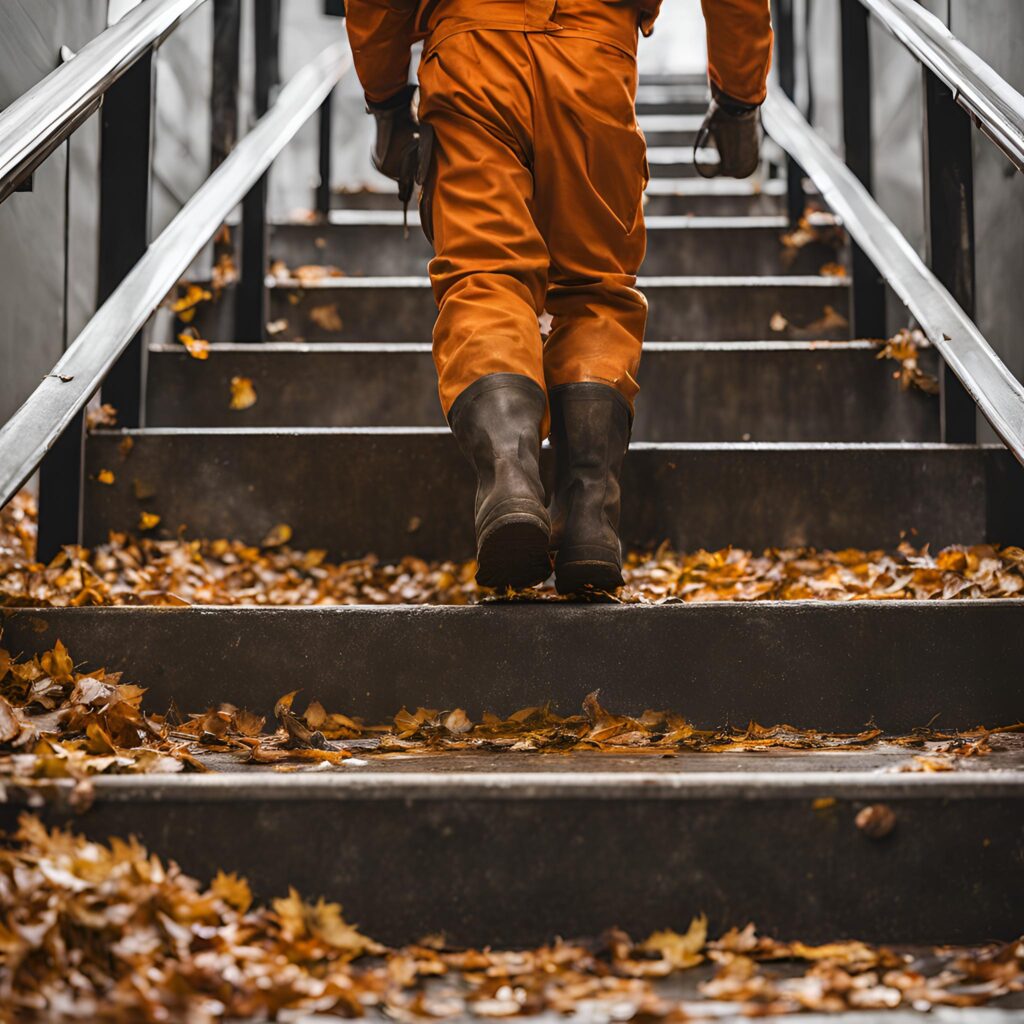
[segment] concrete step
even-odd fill
[[[708,92],[707,77],[705,71],[650,72],[640,71],[637,83],[641,86],[655,86],[685,88],[704,93]]]
[[[533,603],[454,606],[8,608],[0,610],[7,650],[40,654],[60,639],[80,662],[120,672],[147,688],[146,706],[161,713],[173,698],[183,712],[200,710],[224,701],[272,716],[274,703],[286,692],[302,686],[302,702],[320,700],[328,709],[384,723],[403,706],[465,710],[476,722],[487,711],[501,715],[550,702],[558,714],[578,714],[586,694],[600,687],[602,704],[620,714],[640,715],[648,708],[673,710],[701,729],[785,722],[796,728],[856,734],[872,723],[887,732],[907,733],[927,725],[948,731],[1013,724],[1021,718],[1019,671],[1024,655],[1024,601],[1015,599],[973,601],[737,602],[652,605]]]
[[[664,340],[745,340],[753,338],[833,340],[848,340],[849,282],[844,278],[813,276],[742,277],[686,276],[640,277],[638,285],[650,301],[647,335]],[[277,340],[388,342],[422,342],[429,339],[437,311],[428,277],[390,277],[328,277],[303,284],[296,278],[268,279],[270,315]],[[201,304],[191,325],[210,341],[228,341],[233,337],[234,291],[225,288],[219,300]]]
[[[305,897],[338,900],[363,932],[396,945],[441,932],[454,945],[531,947],[559,936],[596,935],[614,924],[639,937],[706,911],[712,934],[756,920],[760,932],[823,942],[847,935],[881,943],[1010,940],[1019,933],[1023,873],[1020,822],[1024,807],[1024,771],[966,772],[910,776],[867,771],[716,771],[711,755],[682,756],[669,762],[566,757],[530,758],[525,772],[512,755],[460,772],[427,762],[408,770],[371,767],[316,774],[266,772],[96,778],[93,806],[84,814],[71,809],[71,781],[47,787],[61,802],[43,809],[43,818],[103,839],[128,829],[149,847],[204,880],[225,869],[246,875],[259,899],[279,896],[298,883]],[[882,803],[897,822],[891,834],[874,840],[856,826],[858,812]],[[27,797],[13,794],[0,807],[0,823],[10,828]]]
[[[786,246],[781,240],[788,230],[788,221],[782,215],[739,217],[647,216],[648,246],[643,272],[651,277],[685,270],[706,275],[815,275],[825,263],[843,263],[846,257],[842,234],[830,214],[816,214],[810,220],[821,238],[797,248]],[[290,222],[273,225],[270,245],[271,259],[283,261],[286,266],[334,265],[350,276],[423,274],[433,253],[419,226],[418,211],[410,211],[407,236],[402,211],[394,209],[385,211],[334,210],[327,223]]]
[[[703,120],[703,115],[663,115],[653,114],[638,118],[639,125],[647,141],[649,147],[666,146],[675,146],[692,147]]]
[[[783,179],[768,179],[762,182],[721,178],[709,180],[699,178],[669,179],[654,178],[649,183],[646,193],[645,209],[648,214],[713,216],[776,215],[786,212],[786,187]],[[331,200],[335,209],[400,211],[401,205],[395,192],[358,190],[336,192]]]
[[[645,212],[649,215],[732,216],[781,215],[786,214],[786,185],[784,179],[772,178],[764,180],[706,179],[666,179],[652,178],[645,193]],[[816,193],[808,192],[807,201],[816,209],[824,209],[824,204]]]
[[[712,147],[695,150],[690,146],[657,146],[648,142],[647,157],[651,178],[667,178],[672,179],[685,178],[712,177],[717,169],[719,158],[717,150]],[[703,174],[698,174],[697,165],[701,165]]]
[[[648,115],[670,116],[677,115],[699,116],[706,112],[708,105],[708,96],[692,90],[678,90],[670,88],[652,86],[638,88],[635,110],[639,118]]]
[[[338,558],[360,557],[371,551],[388,560],[414,553],[426,558],[460,558],[473,556],[472,515],[474,484],[471,473],[448,430],[426,428],[158,429],[94,433],[86,442],[85,544],[105,542],[109,530],[136,531],[142,508],[162,516],[155,536],[228,537],[257,545],[277,523],[290,524],[297,547],[324,548]],[[1021,543],[1024,474],[1005,448],[895,444],[636,444],[631,447],[624,466],[622,536],[627,547],[644,547],[668,540],[678,549],[789,546],[892,548],[908,531],[918,544]],[[97,482],[104,468],[116,474],[112,485]],[[133,440],[127,458],[122,450],[125,436]],[[545,452],[545,473],[552,468]]]
[[[902,392],[891,377],[893,363],[877,359],[878,346],[869,342],[808,342],[694,343],[647,342],[638,377],[641,388],[632,432],[634,441],[939,441],[938,399],[917,390]],[[150,426],[190,427],[361,426],[444,426],[430,345],[308,344],[284,343],[211,346],[208,361],[193,360],[180,344],[152,346],[149,356],[147,422]],[[256,403],[242,412],[230,409],[231,380],[238,376],[253,381]],[[922,353],[922,368],[935,374],[936,361],[931,350]]]

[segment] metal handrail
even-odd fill
[[[292,137],[315,112],[348,68],[351,53],[344,39],[326,48],[287,83],[270,109],[190,199],[87,324],[51,372],[0,431],[0,507],[10,500],[35,470],[47,452],[89,400],[133,337],[180,279],[200,251]]]
[[[157,45],[186,17],[203,4],[206,0],[145,0],[120,21],[89,42],[73,57],[0,112],[0,203],[4,200],[71,134],[98,108],[106,91],[153,46]]]
[[[1024,170],[1024,97],[956,37],[939,19],[913,0],[860,0],[861,4],[877,17],[881,25],[910,51],[914,56],[952,91],[957,103],[969,113],[977,126],[1019,169]]]
[[[796,159],[816,185],[830,208],[839,216],[848,232],[886,279],[1005,444],[1020,462],[1024,463],[1024,388],[1001,360],[972,321],[871,196],[862,183],[809,124],[792,101],[776,92],[770,95],[763,108],[764,127],[780,146]]]

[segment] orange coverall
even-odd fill
[[[421,202],[421,215],[433,230],[435,256],[428,267],[439,312],[433,331],[433,351],[445,415],[462,390],[485,374],[504,372],[527,375],[543,388],[592,380],[616,387],[632,405],[647,311],[646,299],[634,288],[646,245],[641,197],[648,178],[645,145],[634,112],[638,31],[649,35],[662,0],[347,0],[347,26],[357,73],[369,102],[384,102],[406,85],[413,42],[425,40],[419,71],[421,121],[434,129],[433,163]],[[704,0],[711,82],[733,99],[751,105],[763,101],[772,43],[769,0]],[[551,332],[543,340],[537,318],[546,311],[551,317]]]

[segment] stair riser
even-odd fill
[[[690,94],[691,98],[673,98],[670,94],[660,90],[656,91],[639,90],[635,107],[638,116],[689,115],[693,116],[705,114],[708,104],[706,99]]]
[[[699,177],[697,169],[691,157],[686,157],[681,159],[663,162],[655,159],[649,159],[649,173],[651,178],[678,179],[687,179]],[[704,176],[713,177],[714,165],[710,165],[704,168]]]
[[[902,393],[891,377],[893,363],[878,360],[873,349],[818,349],[814,351],[759,349],[673,351],[651,346],[644,353],[638,378],[641,387],[632,434],[634,441],[938,441],[938,399],[916,390]],[[266,350],[214,349],[205,363],[193,359],[179,347],[150,351],[146,422],[152,426],[270,427],[279,426],[444,426],[432,356],[425,347],[345,349],[275,345]],[[228,408],[233,376],[251,378],[257,395],[256,404],[241,412]],[[934,371],[933,353],[925,352],[922,362]]]
[[[697,130],[644,130],[644,136],[648,147],[693,147],[697,136]]]
[[[649,216],[660,215],[729,216],[781,215],[786,213],[785,196],[772,191],[729,194],[709,192],[705,193],[689,191],[676,194],[671,193],[653,192],[649,190],[645,196],[645,213]]]
[[[815,275],[825,263],[840,261],[844,258],[834,245],[812,242],[798,250],[785,248],[780,241],[781,230],[776,227],[727,227],[719,228],[653,227],[648,230],[647,255],[642,269],[645,275],[667,275],[685,273],[708,275]],[[408,239],[400,222],[391,224],[329,225],[281,224],[272,229],[271,256],[292,268],[309,264],[335,265],[350,276],[424,275],[433,252],[416,222],[410,223]]]
[[[276,523],[290,524],[296,546],[328,549],[335,556],[350,558],[373,552],[387,559],[414,553],[429,558],[462,558],[474,554],[471,514],[475,486],[470,470],[449,434],[282,432],[151,433],[136,436],[132,453],[124,460],[118,432],[92,436],[86,447],[85,543],[102,543],[110,529],[135,531],[141,506],[163,517],[156,535],[175,536],[181,526],[195,537],[231,537],[257,544]],[[644,447],[632,447],[623,472],[622,537],[629,546],[655,545],[666,539],[681,549],[805,545],[833,547],[892,547],[911,529],[918,543],[1021,542],[1021,472],[1003,449]],[[140,505],[132,492],[135,479],[157,493]],[[95,480],[102,468],[116,473],[112,486]]]
[[[775,215],[785,213],[786,206],[785,195],[768,189],[735,195],[724,195],[711,192],[670,195],[648,192],[645,201],[645,211],[651,215],[734,216],[757,215]],[[394,210],[401,207],[395,193],[360,191],[349,193],[336,193],[331,200],[334,209],[372,210]]]
[[[893,799],[897,830],[882,842],[860,835],[853,819],[867,801],[840,799],[825,812],[812,810],[813,797],[835,797],[831,786],[795,799],[620,799],[612,791],[598,798],[464,797],[454,787],[448,795],[329,799],[294,796],[269,800],[245,786],[232,799],[206,800],[201,794],[126,802],[100,798],[87,814],[48,809],[45,820],[69,824],[100,840],[129,831],[149,847],[205,881],[222,869],[247,876],[258,899],[282,896],[294,885],[308,898],[326,897],[343,903],[346,918],[377,939],[399,945],[441,932],[455,945],[533,946],[560,936],[594,936],[616,924],[638,938],[664,926],[683,930],[693,914],[707,912],[712,935],[754,921],[762,933],[822,942],[848,936],[881,943],[1010,941],[1019,933],[1024,872],[1023,796],[969,800]],[[13,827],[18,807],[0,806],[0,824]]]
[[[3,612],[4,647],[21,653],[43,652],[61,640],[81,664],[120,672],[147,688],[147,707],[162,713],[173,699],[185,713],[225,701],[272,717],[274,703],[287,691],[301,685],[303,703],[319,699],[328,709],[387,722],[401,707],[464,708],[475,721],[486,711],[505,715],[550,701],[560,714],[578,714],[587,693],[600,687],[602,704],[616,712],[638,715],[648,708],[676,711],[705,730],[756,722],[851,733],[872,722],[889,731],[905,733],[933,722],[937,728],[956,729],[1013,724],[1024,716],[1018,669],[1024,658],[1024,600],[968,602],[732,603],[650,606],[577,604],[304,608],[151,608],[11,609]]]
[[[780,340],[808,337],[818,340],[842,340],[850,337],[849,325],[818,327],[829,305],[845,318],[848,314],[849,286],[829,278],[810,286],[797,277],[789,283],[752,277],[739,284],[641,284],[649,303],[647,336],[661,340],[740,340],[765,337]],[[410,287],[397,277],[391,285],[378,278],[369,284],[356,278],[339,278],[336,286],[309,288],[279,286],[270,290],[270,321],[287,324],[274,338],[283,340],[399,342],[423,342],[429,340],[436,314],[434,296],[424,277],[423,284]],[[231,291],[226,289],[220,301],[201,304],[192,325],[209,341],[229,341],[233,339]],[[771,331],[772,317],[780,312],[788,323],[780,331]],[[340,317],[341,329],[332,329],[334,315]]]

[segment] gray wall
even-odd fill
[[[94,233],[95,205],[92,198],[98,150],[95,116],[65,145],[55,152],[35,174],[33,191],[16,194],[0,207],[0,421],[5,421],[60,356],[66,335],[73,337],[90,315],[95,287]],[[76,50],[104,28],[106,0],[25,0],[19,3],[0,3],[0,107],[4,107],[56,68],[62,43]],[[62,287],[66,268],[71,285],[66,314]],[[69,264],[65,265],[65,231]]]

